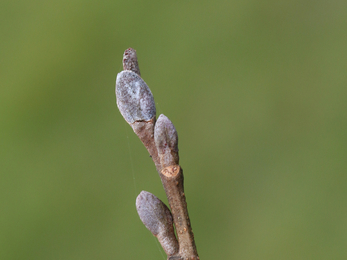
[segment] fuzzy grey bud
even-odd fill
[[[157,237],[164,250],[168,256],[170,256],[178,252],[178,243],[174,233],[173,225],[173,221],[171,213],[167,206],[159,199],[154,195],[146,191],[142,191],[138,196],[136,200],[136,205],[137,211],[142,222],[153,235]]]
[[[178,137],[177,132],[173,124],[165,115],[161,114],[158,119],[155,125],[154,136],[155,143],[157,148],[161,163],[163,167],[178,164]]]
[[[117,105],[122,115],[126,121],[130,124],[134,123],[136,121],[148,121],[152,119],[156,115],[156,111],[154,99],[152,93],[147,85],[139,75],[134,72],[129,70],[126,70],[118,73],[116,81],[116,89]]]
[[[123,57],[123,69],[126,70],[130,70],[134,72],[140,76],[140,71],[137,58],[136,52],[134,49],[130,48],[129,48],[124,52]]]

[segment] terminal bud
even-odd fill
[[[126,70],[130,70],[134,72],[140,76],[140,71],[137,58],[136,52],[134,49],[130,48],[129,48],[124,52],[123,57],[123,69]]]

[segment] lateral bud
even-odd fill
[[[173,222],[172,216],[170,211],[166,205],[159,199],[154,195],[146,191],[142,191],[138,196],[136,200],[136,206],[138,214],[141,220],[148,230],[155,236],[156,236],[161,245],[168,256],[171,256],[177,253],[179,249],[177,240],[174,233]]]
[[[132,49],[134,48],[129,48],[124,52],[123,57],[123,70],[130,70],[134,72],[140,76],[140,71],[137,58],[136,50]]]
[[[116,81],[116,89],[117,105],[122,115],[126,121],[130,124],[134,123],[136,121],[148,121],[156,116],[156,111],[154,99],[152,93],[147,85],[144,81],[139,75],[134,72],[129,70],[126,70],[118,73]]]
[[[155,125],[154,134],[154,139],[162,167],[165,167],[173,165],[179,165],[178,144],[178,137],[177,132],[173,124],[165,115],[161,114],[158,119]]]

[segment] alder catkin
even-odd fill
[[[116,89],[117,105],[122,115],[126,121],[130,124],[136,121],[148,121],[152,119],[156,115],[156,111],[154,99],[152,93],[147,85],[139,75],[134,72],[129,70],[126,70],[118,73],[116,81]]]

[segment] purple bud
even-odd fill
[[[173,124],[165,115],[161,114],[158,119],[155,126],[155,142],[159,153],[164,153],[166,149],[169,149],[178,152],[178,137],[177,132]]]
[[[132,71],[126,70],[118,73],[116,81],[116,89],[117,105],[122,115],[126,121],[130,124],[136,121],[148,121],[152,119],[156,115],[156,111],[154,99],[152,93],[147,85],[139,75]]]
[[[155,125],[154,138],[158,153],[162,167],[165,167],[178,164],[178,138],[176,129],[172,123],[165,115],[161,114],[158,119]]]
[[[126,70],[130,70],[134,72],[140,76],[140,69],[139,69],[137,57],[135,49],[129,48],[124,52],[123,57],[123,69]]]
[[[175,236],[173,226],[173,221],[171,213],[167,206],[159,199],[154,195],[146,191],[142,191],[138,196],[136,200],[136,205],[137,211],[142,222],[153,235],[157,237],[164,250],[168,256],[170,256],[178,252],[178,242]]]

